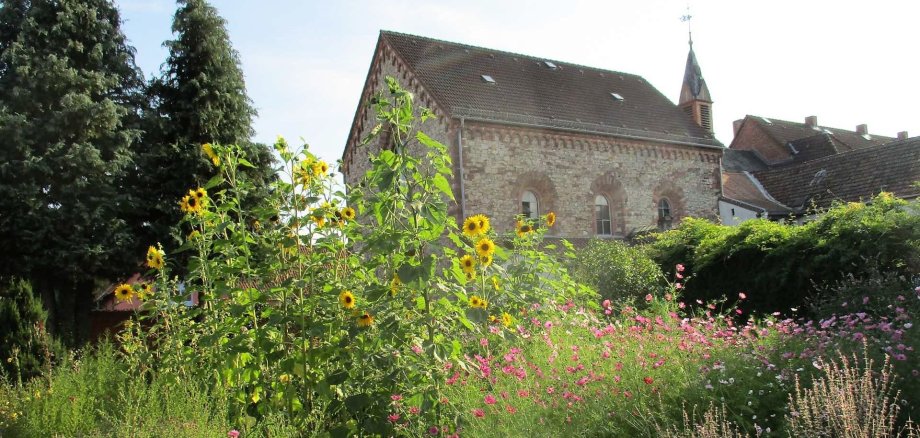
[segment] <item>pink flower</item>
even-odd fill
[[[423,353],[423,348],[416,344],[414,344],[411,348],[413,352],[420,355]]]
[[[416,406],[412,406],[411,408],[410,406],[409,412],[410,414],[415,415],[419,414],[420,410],[420,408]]]
[[[400,417],[401,416],[397,413],[391,413],[388,417],[388,421],[391,421],[389,422],[394,423],[398,421]]]
[[[492,405],[496,403],[496,399],[493,395],[489,394],[485,396],[484,401],[487,405]]]
[[[476,408],[472,410],[473,415],[478,418],[482,418],[485,416],[485,412],[482,410],[484,409]]]
[[[682,284],[678,282],[679,283],[674,283],[674,288],[678,290],[683,288],[683,286]]]
[[[680,309],[684,309],[686,306],[687,305],[683,302],[679,302],[678,306]]]
[[[514,406],[510,405],[506,405],[506,411],[510,414],[514,414],[518,411],[517,410]]]
[[[869,301],[869,297],[868,296],[864,296],[862,302],[865,306],[866,303],[867,305]]]
[[[551,386],[546,389],[547,394],[553,394],[555,391],[554,387]]]
[[[227,437],[230,438],[238,438],[240,434],[240,432],[235,429],[234,429],[227,432]]]
[[[645,297],[646,302],[650,302],[654,299],[653,298],[652,294],[647,294]]]
[[[666,293],[664,298],[665,298],[666,301],[670,302],[673,298],[672,294],[668,293]]]
[[[485,347],[486,346],[490,345],[489,344],[488,340],[485,338],[481,338],[480,341],[480,345]]]
[[[680,273],[679,272],[675,274],[675,277],[678,279],[682,279],[685,277]]]
[[[685,268],[683,264],[677,264],[676,267],[675,266],[677,272],[682,272],[686,269]]]
[[[651,385],[654,381],[652,378],[647,376],[643,378],[644,383],[648,385]]]
[[[605,308],[610,308],[611,304],[611,301],[608,299],[607,299],[602,302],[602,306]]]
[[[402,400],[402,396],[399,394],[395,394],[391,395],[391,400],[394,401],[398,401]]]
[[[438,435],[439,433],[439,428],[436,426],[431,426],[428,430],[428,434],[434,436]]]
[[[741,292],[737,295],[739,295],[739,299],[743,300],[747,298],[746,294],[743,292]]]

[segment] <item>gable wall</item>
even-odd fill
[[[743,150],[751,150],[756,152],[760,158],[769,164],[773,164],[786,161],[792,158],[791,153],[785,145],[779,144],[755,121],[748,119],[744,123],[740,130],[735,136],[730,146],[732,149]]]

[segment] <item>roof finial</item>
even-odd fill
[[[690,6],[688,0],[687,5],[687,14],[681,17],[681,22],[687,22],[688,28],[688,35],[690,48],[692,49],[693,42],[692,41],[692,35],[691,22],[692,16],[690,13]]]

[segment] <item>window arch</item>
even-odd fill
[[[596,195],[594,203],[595,209],[595,213],[596,235],[611,235],[612,233],[611,217],[609,204],[606,197],[602,195]]]
[[[539,218],[540,212],[538,198],[532,191],[527,190],[523,192],[521,199],[521,214],[526,218],[537,220]]]
[[[671,204],[667,198],[661,198],[658,203],[658,227],[662,230],[666,230],[671,228],[673,219],[672,215]]]

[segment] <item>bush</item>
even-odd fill
[[[0,280],[0,361],[0,375],[8,376],[20,384],[24,381],[41,373],[43,369],[49,368],[56,351],[60,351],[60,346],[52,340],[45,328],[47,314],[38,298],[34,296],[31,284],[27,281],[19,279]]]
[[[661,270],[642,248],[630,246],[619,241],[611,240],[592,240],[589,245],[577,253],[577,258],[572,262],[570,267],[573,277],[596,289],[603,299],[635,301],[649,293],[659,292],[665,285],[664,278]]]
[[[744,311],[758,310],[765,313],[799,307],[815,296],[817,291],[845,277],[864,278],[876,270],[908,276],[920,271],[920,216],[917,202],[908,203],[883,192],[867,204],[851,203],[836,205],[816,220],[801,226],[778,223],[765,220],[752,220],[733,227],[718,225],[702,219],[685,219],[678,229],[660,234],[650,246],[651,257],[667,271],[679,263],[685,264],[693,279],[687,283],[686,295],[690,298],[709,300],[744,292],[751,298],[744,303]],[[866,259],[877,261],[867,265]]]

